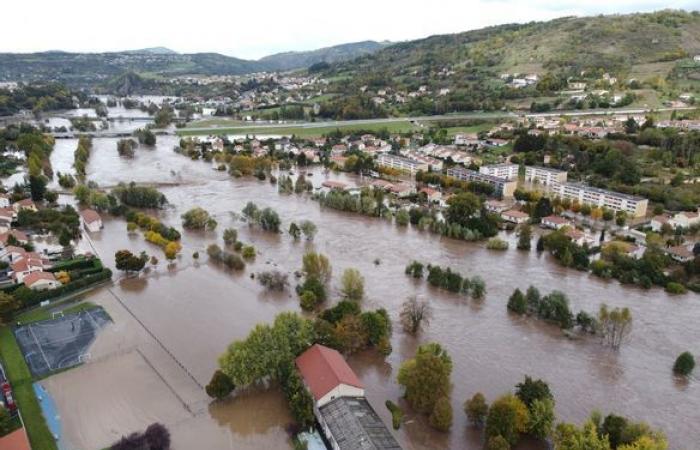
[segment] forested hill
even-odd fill
[[[0,53],[0,81],[57,81],[73,87],[92,87],[117,77],[125,73],[135,73],[151,77],[166,77],[182,75],[238,75],[266,71],[282,71],[304,68],[319,62],[336,62],[371,53],[387,45],[372,41],[356,42],[310,51],[274,54],[257,61],[240,59],[216,53],[179,54],[164,48],[159,48],[107,53],[69,53],[60,51],[24,54],[10,53]]]
[[[333,67],[334,72],[371,73],[377,76],[392,77],[428,75],[446,68],[471,73],[486,71],[495,73],[532,72],[564,72],[574,77],[584,70],[600,70],[623,74],[631,73],[641,65],[674,61],[700,53],[700,12],[662,11],[656,13],[586,17],[566,17],[550,21],[496,26],[450,35],[440,35],[393,45],[370,55]]]
[[[518,104],[529,107],[533,99],[547,98],[547,109],[567,103],[565,107],[593,107],[613,104],[613,93],[626,97],[618,106],[634,102],[656,106],[661,98],[672,98],[674,90],[700,90],[700,62],[694,61],[694,56],[700,54],[700,12],[661,11],[653,13],[584,17],[566,17],[546,22],[501,25],[450,35],[441,35],[391,45],[377,52],[346,62],[335,63],[320,72],[331,82],[328,91],[337,95],[321,107],[323,116],[341,118],[361,118],[380,115],[407,114],[439,114],[457,111],[502,109]],[[586,85],[587,94],[599,90],[606,90],[611,98],[588,97],[587,104],[568,104],[570,97],[561,96],[561,91],[579,89],[571,84]]]
[[[297,52],[289,52],[274,54],[263,58],[259,61],[272,66],[279,70],[287,70],[301,68],[306,68],[320,62],[333,63],[338,62],[347,61],[360,56],[371,54],[389,45],[390,42],[363,41],[353,43],[343,44],[311,51]]]

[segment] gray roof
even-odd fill
[[[321,415],[330,429],[334,439],[342,450],[401,450],[400,446],[374,410],[364,397],[341,397],[334,400],[320,408]]]

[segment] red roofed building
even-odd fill
[[[21,428],[0,438],[0,449],[5,450],[32,450],[30,445],[24,428]]]
[[[34,272],[29,274],[24,277],[24,282],[25,286],[33,290],[44,290],[53,289],[60,286],[62,284],[58,281],[57,281],[53,273],[40,271],[42,272]]]
[[[3,245],[7,245],[8,240],[10,235],[14,237],[20,244],[24,244],[28,243],[29,239],[27,235],[23,232],[18,230],[10,230],[0,234],[0,243]]]
[[[541,219],[541,225],[544,227],[558,230],[566,226],[571,226],[571,222],[563,217],[551,215]]]
[[[96,232],[100,230],[103,226],[102,220],[100,215],[95,211],[91,209],[86,209],[80,212],[82,220],[83,226],[90,232]]]
[[[364,397],[364,388],[362,384],[340,353],[335,350],[316,343],[296,359],[296,365],[299,370],[306,385],[314,398],[317,409],[337,398],[344,397]]]

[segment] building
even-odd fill
[[[101,216],[95,211],[91,209],[86,209],[81,212],[81,219],[83,226],[87,231],[91,232],[95,232],[100,231],[103,227]]]
[[[560,183],[566,183],[568,173],[565,171],[549,168],[534,166],[526,166],[525,171],[525,180],[527,181],[544,185],[550,185],[555,182]]]
[[[515,164],[495,164],[493,165],[484,165],[479,168],[479,173],[506,179],[517,179],[519,171],[519,166]]]
[[[526,222],[531,218],[527,213],[517,210],[508,210],[501,213],[501,217],[504,221],[516,224],[521,224]]]
[[[377,159],[377,164],[380,166],[406,171],[413,175],[418,171],[429,171],[429,163],[418,161],[411,159],[388,154],[380,154]]]
[[[314,398],[314,413],[326,438],[334,450],[400,450],[401,448],[364,396],[364,386],[340,354],[335,350],[321,345],[315,344],[299,356],[295,362],[306,387]]]
[[[566,198],[577,201],[581,204],[587,204],[594,207],[598,207],[607,208],[614,211],[623,211],[632,217],[642,217],[646,215],[648,204],[648,200],[644,198],[606,190],[578,183],[567,183],[553,182],[550,186],[550,192],[562,198]]]
[[[0,208],[9,208],[10,206],[10,199],[8,195],[3,193],[0,193]]]
[[[31,273],[25,276],[23,281],[26,287],[32,290],[45,290],[54,289],[60,286],[61,284],[55,277],[53,273],[40,271]]]
[[[13,209],[17,212],[22,211],[20,210],[26,209],[37,212],[38,210],[34,202],[30,199],[24,199],[19,201],[12,204]]]
[[[27,244],[29,241],[27,234],[21,231],[17,230],[9,230],[0,234],[0,243],[2,246],[6,246],[11,236],[20,244]]]
[[[547,228],[558,230],[566,226],[571,226],[571,222],[563,217],[551,215],[541,219],[541,226]]]
[[[348,189],[348,185],[346,183],[338,181],[330,180],[326,180],[324,181],[323,181],[321,186],[323,191],[328,192],[332,190],[337,190],[344,191]]]
[[[679,263],[686,263],[694,260],[695,256],[691,248],[686,245],[680,245],[669,248],[665,250],[669,257],[675,261]]]
[[[700,209],[696,212],[691,212],[683,211],[672,216],[666,215],[661,215],[653,217],[650,223],[652,230],[657,232],[660,231],[664,224],[668,224],[672,229],[681,228],[688,228],[700,224]]]
[[[479,182],[492,185],[495,189],[495,194],[504,198],[512,198],[517,186],[517,181],[498,177],[462,168],[451,168],[447,170],[447,175],[463,181]]]
[[[425,194],[429,202],[439,202],[442,198],[442,194],[439,190],[433,189],[429,187],[423,187],[419,192]]]

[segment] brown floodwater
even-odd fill
[[[326,254],[333,264],[332,298],[336,300],[341,271],[350,267],[358,268],[366,280],[365,308],[386,308],[394,322],[393,353],[384,359],[372,351],[350,356],[349,362],[365,385],[368,398],[387,425],[392,423],[384,400],[400,402],[401,390],[395,380],[400,365],[421,343],[437,341],[447,349],[454,363],[452,398],[455,419],[450,433],[432,432],[423,419],[407,411],[406,422],[395,435],[407,449],[478,449],[482,446],[480,433],[468,425],[461,408],[464,401],[480,390],[489,401],[509,391],[527,375],[547,380],[555,396],[558,419],[582,423],[593,409],[621,414],[665,430],[673,448],[694,448],[700,440],[700,396],[697,376],[682,384],[670,373],[675,357],[684,350],[700,352],[700,299],[697,295],[669,296],[662,289],[640,290],[559,266],[545,254],[515,251],[513,234],[503,234],[512,247],[506,252],[488,251],[484,244],[457,241],[410,229],[400,229],[384,221],[321,208],[307,196],[280,196],[269,182],[250,179],[233,179],[202,161],[193,161],[172,152],[176,137],[159,137],[155,149],[139,148],[133,160],[118,157],[115,139],[96,139],[87,169],[87,178],[105,186],[131,181],[160,183],[172,206],[158,214],[164,223],[180,228],[180,214],[194,206],[202,206],[215,215],[220,227],[214,232],[183,232],[184,251],[173,266],[166,265],[159,249],[145,242],[140,234],[128,236],[123,218],[107,218],[102,232],[91,235],[95,248],[108,265],[113,265],[113,253],[122,248],[156,254],[162,260],[157,268],[136,279],[118,280],[112,290],[140,322],[156,337],[201,385],[206,383],[217,365],[217,358],[231,341],[245,337],[256,323],[271,321],[280,311],[301,311],[294,293],[266,293],[249,274],[274,267],[291,274],[300,268],[302,255],[310,249]],[[195,411],[190,419],[173,418],[175,448],[278,448],[288,446],[284,429],[290,419],[278,390],[251,392],[203,408],[197,393],[188,394]],[[558,288],[569,296],[573,310],[596,311],[601,303],[630,308],[634,318],[633,330],[619,352],[604,347],[595,339],[570,340],[557,329],[533,319],[513,316],[506,311],[506,300],[516,287],[524,289],[532,283],[545,293]],[[451,267],[469,276],[480,275],[487,283],[487,296],[479,302],[428,287],[426,283],[405,277],[404,266],[413,259]],[[295,242],[286,235],[270,234],[251,229],[237,219],[238,213],[249,200],[278,210],[285,229],[291,221],[312,220],[320,229],[313,243]],[[238,227],[240,240],[254,244],[259,254],[243,273],[233,273],[208,263],[203,249],[215,242],[221,245],[223,228]],[[425,331],[415,338],[403,333],[397,322],[401,304],[412,294],[430,301],[434,315]],[[179,366],[164,363],[156,368],[172,386],[191,384],[187,389],[198,391]],[[54,167],[72,162],[73,145],[58,145],[52,156]],[[104,289],[94,294],[95,300],[107,303],[108,311],[123,309]],[[327,176],[315,169],[312,179],[317,186]],[[545,443],[527,442],[519,448],[546,448]],[[192,258],[194,250],[203,255],[198,262]],[[341,174],[330,174],[334,178],[353,180]],[[125,320],[135,320],[122,311]],[[56,377],[69,377],[72,371]]]

